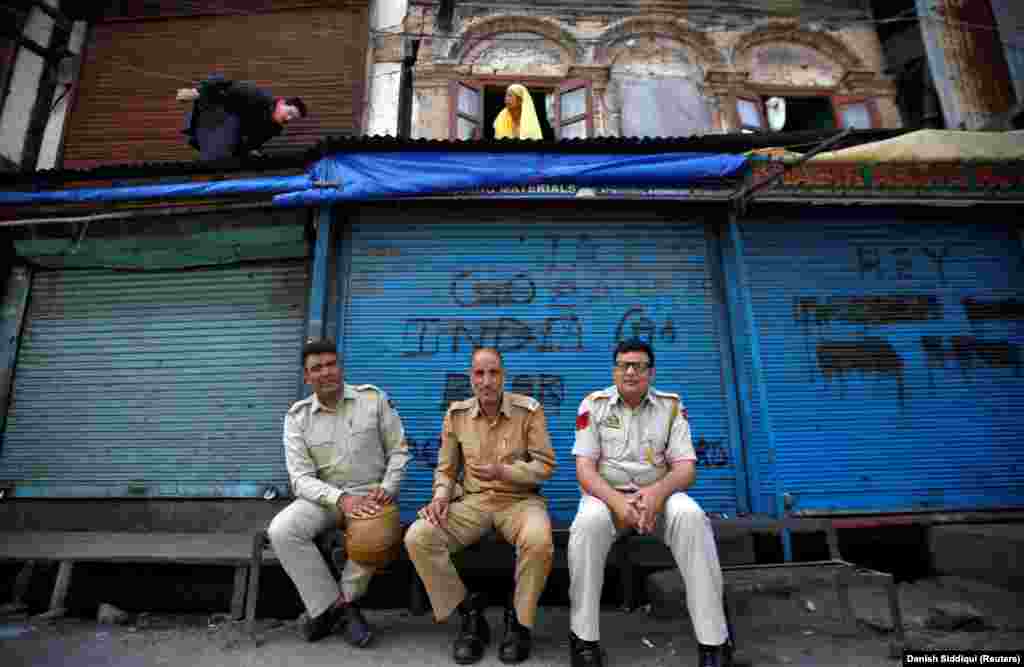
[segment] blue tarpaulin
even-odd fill
[[[693,153],[669,153],[642,155],[530,153],[493,153],[397,152],[385,153],[341,154],[325,158],[313,166],[310,177],[322,187],[274,196],[274,204],[281,206],[308,206],[339,201],[427,195],[476,189],[548,184],[568,184],[584,187],[683,187],[700,182],[733,176],[745,165],[746,158],[740,155]]]
[[[680,187],[735,176],[747,162],[745,156],[695,153],[628,154],[494,153],[445,152],[418,152],[343,153],[321,159],[303,176],[276,177],[101,188],[0,192],[0,204],[109,202],[264,193],[279,193],[272,199],[275,206],[313,206],[330,202],[430,195],[479,189],[552,184],[586,187]]]

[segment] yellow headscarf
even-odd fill
[[[532,139],[538,140],[543,139],[542,133],[531,96],[526,88],[520,84],[511,84],[507,90],[521,99],[521,108],[518,132],[516,132],[514,120],[507,108],[503,109],[494,121],[495,138]]]

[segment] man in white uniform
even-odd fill
[[[304,379],[315,393],[290,407],[284,422],[284,443],[287,468],[296,500],[275,516],[268,529],[269,539],[283,567],[296,586],[310,617],[303,630],[308,641],[318,641],[343,623],[346,641],[359,648],[370,644],[373,634],[355,603],[366,591],[376,567],[357,562],[351,556],[357,545],[346,544],[350,554],[338,585],[313,541],[319,534],[358,519],[382,524],[369,528],[367,542],[376,545],[381,541],[373,536],[394,534],[394,546],[400,549],[401,536],[386,521],[398,521],[395,513],[381,512],[384,507],[396,501],[409,455],[401,420],[383,391],[372,385],[344,385],[333,340],[309,341],[303,348]]]
[[[687,605],[698,642],[699,667],[728,667],[731,663],[731,649],[723,603],[722,576],[710,522],[696,502],[683,492],[696,481],[696,461],[686,412],[678,395],[659,391],[650,386],[655,374],[653,348],[642,340],[620,342],[613,353],[615,385],[588,395],[579,406],[573,452],[583,496],[571,528],[568,552],[570,575],[570,650],[572,667],[603,667],[603,655],[599,643],[599,608],[607,555],[616,538],[631,531],[657,535],[671,550],[685,583]]]

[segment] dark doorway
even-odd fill
[[[507,86],[487,85],[484,91],[484,121],[483,136],[487,139],[494,139],[494,121],[504,106],[504,99]],[[549,122],[546,111],[546,96],[553,92],[548,90],[528,88],[536,111],[544,140],[554,140],[554,131]]]
[[[795,131],[836,129],[836,121],[831,99],[827,97],[785,97],[786,109],[786,120],[782,131],[788,132]],[[761,102],[765,102],[771,97],[764,97]]]

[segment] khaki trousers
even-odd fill
[[[277,514],[271,522],[267,532],[275,553],[285,571],[294,583],[311,618],[319,615],[328,609],[337,599],[340,591],[348,602],[354,601],[365,594],[375,569],[347,560],[342,573],[340,583],[335,581],[314,542],[318,535],[328,530],[337,530],[337,512],[304,499],[297,499]]]
[[[710,522],[698,504],[685,493],[675,493],[669,497],[654,532],[670,549],[684,581],[687,607],[698,643],[718,646],[727,640],[728,633],[723,604],[723,589],[722,576]],[[619,530],[614,526],[610,509],[600,499],[584,494],[570,530],[568,553],[570,576],[570,628],[579,638],[586,641],[597,641],[599,637],[599,610],[607,557],[614,540],[630,531]]]
[[[468,593],[452,562],[451,554],[475,543],[490,530],[496,529],[508,543],[516,546],[516,560],[514,606],[520,623],[530,629],[534,626],[537,604],[551,570],[554,552],[550,523],[545,499],[539,496],[525,497],[486,492],[468,495],[449,505],[446,531],[436,527],[420,518],[407,530],[405,544],[411,560],[424,584],[438,622],[446,620]]]

